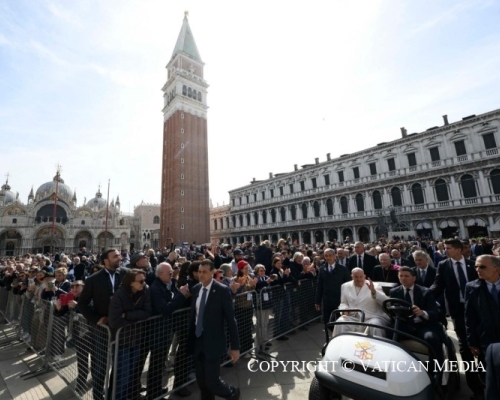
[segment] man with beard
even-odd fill
[[[78,308],[81,313],[86,319],[90,326],[90,331],[94,344],[91,354],[91,366],[93,393],[94,398],[103,398],[104,394],[104,383],[107,372],[106,365],[108,346],[108,341],[114,339],[109,337],[109,331],[99,325],[107,324],[109,308],[111,298],[120,285],[122,277],[119,270],[121,262],[121,255],[119,251],[115,249],[109,249],[102,253],[101,258],[101,263],[105,266],[100,271],[92,275],[85,281],[85,285],[78,303]]]

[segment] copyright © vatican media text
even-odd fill
[[[370,362],[346,360],[338,361],[260,361],[250,360],[246,367],[252,372],[299,372],[303,373],[307,371],[312,372],[318,371],[329,372],[343,371],[348,372],[356,371],[363,372],[447,372],[485,372],[486,370],[481,362],[451,361],[447,360],[443,363],[426,361],[384,361]]]

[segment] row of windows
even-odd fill
[[[182,92],[182,94],[190,98],[192,98],[195,100],[202,101],[202,96],[201,92],[186,86],[187,85],[183,85]]]
[[[460,178],[460,184],[464,198],[476,198],[478,194],[475,181],[472,175],[466,174]],[[436,200],[439,202],[446,202],[450,200],[449,188],[447,182],[443,179],[437,179],[434,184]],[[411,188],[411,195],[414,205],[420,205],[426,202],[424,191],[420,183],[414,183]],[[500,169],[492,170],[490,175],[492,190],[495,195],[500,195]],[[294,205],[290,205],[290,214],[291,220],[297,220],[297,209],[301,209],[302,218],[308,218],[308,205],[304,203],[298,207]],[[392,206],[399,207],[403,205],[402,195],[399,187],[393,187],[390,193],[390,197],[392,202]],[[382,194],[379,190],[375,190],[372,194],[373,208],[378,211],[383,208]],[[270,211],[262,210],[262,223],[266,224],[269,216],[272,223],[276,222],[277,212],[274,208]],[[238,219],[241,227],[245,221],[247,226],[251,224],[251,213],[244,214],[246,215],[233,216],[233,226],[236,226],[237,217]],[[355,198],[356,211],[361,212],[365,211],[365,203],[363,194],[358,193]],[[349,211],[348,198],[345,196],[340,197],[340,212],[346,215]],[[334,215],[334,204],[332,199],[326,200],[326,207],[327,215]],[[312,210],[314,217],[320,217],[320,202],[314,201]],[[278,210],[282,221],[286,221],[286,208],[282,207]],[[219,218],[219,224],[215,218],[214,223],[214,227],[217,231],[218,224],[223,228],[223,219]],[[253,214],[255,225],[259,219],[259,214],[256,210]],[[227,227],[229,222],[227,218],[226,225]]]
[[[496,141],[493,133],[483,135],[486,150],[496,148]],[[464,140],[454,142],[457,156],[462,156],[467,154],[467,152]],[[429,149],[431,159],[432,163],[441,160],[439,149],[437,146]],[[417,158],[416,153],[408,153],[407,158],[409,167],[417,167]],[[387,161],[389,171],[396,171],[396,165],[395,158],[389,158]],[[377,166],[376,162],[368,164],[371,175],[377,175]],[[360,172],[359,167],[352,167],[352,173],[353,179],[360,179]],[[341,183],[345,181],[345,171],[342,170],[337,172],[339,182]],[[330,175],[323,175],[324,185],[330,185]],[[311,179],[312,188],[314,189],[318,187],[318,182],[316,177]],[[288,193],[295,193],[295,184],[288,184]],[[305,190],[305,181],[300,181],[299,183],[301,192]],[[284,196],[284,187],[278,187],[279,195]],[[266,192],[262,191],[259,198],[263,201],[266,197]],[[238,205],[243,205],[243,197],[238,197]],[[273,198],[275,194],[274,189],[270,189],[270,198]],[[258,194],[254,192],[253,197],[254,202],[258,200]],[[246,204],[250,203],[250,195],[246,195]],[[232,198],[232,205],[236,206],[236,199]]]

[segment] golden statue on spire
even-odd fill
[[[184,13],[185,17],[187,18],[189,15],[189,11],[186,10]]]

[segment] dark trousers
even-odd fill
[[[444,332],[442,332],[441,326],[435,327],[430,327],[426,324],[419,324],[415,324],[415,330],[411,333],[416,337],[425,341],[429,344],[434,351],[436,355],[436,359],[440,366],[442,367],[444,363],[444,355],[442,346],[444,342]]]
[[[472,363],[474,361],[474,357],[472,353],[469,348],[467,341],[465,323],[465,313],[464,304],[461,303],[457,314],[457,318],[452,319],[454,325],[454,329],[458,339],[459,345],[459,349],[461,356],[462,360],[468,363]],[[483,390],[479,374],[478,372],[470,371],[470,370],[465,372],[467,384],[473,393],[481,393]]]
[[[76,335],[74,342],[75,342],[77,361],[77,371],[76,390],[80,393],[84,393],[86,390],[89,371],[89,357],[90,349],[88,345],[89,338],[87,334],[82,337],[78,337],[78,332],[73,333]]]
[[[162,383],[163,371],[171,343],[171,336],[170,327],[165,324],[157,322],[153,331],[151,342],[151,352],[147,377],[147,390],[148,398],[156,398],[161,394],[162,388]]]
[[[104,384],[106,376],[108,373],[107,367],[108,353],[108,342],[109,338],[104,329],[97,326],[92,326],[90,338],[92,338],[91,368],[93,395],[93,399],[102,399],[104,395]]]
[[[496,400],[500,399],[500,343],[493,343],[488,346],[486,352],[485,360],[486,364],[486,377],[485,379],[486,389],[485,400]]]
[[[220,376],[220,357],[213,359],[206,358],[203,348],[203,340],[201,338],[195,340],[194,358],[196,377],[201,394],[201,400],[214,400],[216,396],[227,398],[231,396],[232,392],[232,387],[223,381]]]

